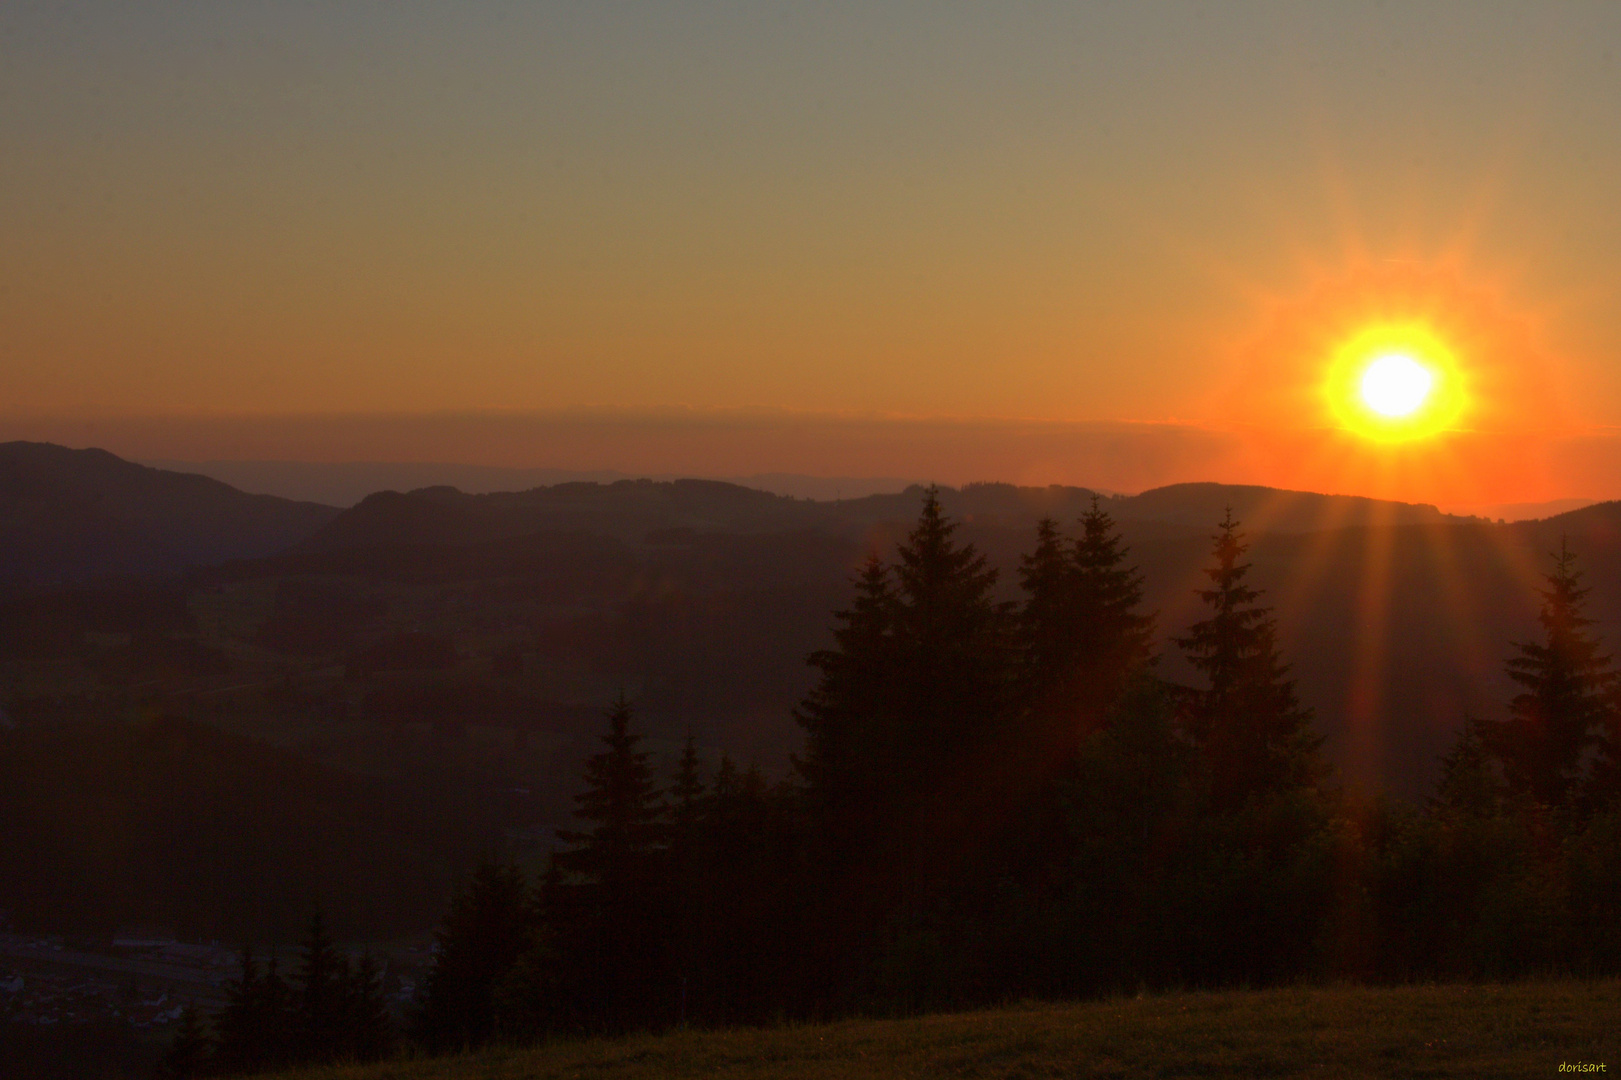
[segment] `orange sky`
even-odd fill
[[[44,438],[144,457],[459,461],[716,475],[755,471],[1082,483],[1118,489],[1205,478],[1391,495],[1447,504],[1621,494],[1621,150],[1621,7],[1474,3],[1396,9],[1266,4],[979,8],[932,4],[485,6],[475,18],[448,4],[346,6],[341,15],[283,5],[97,4],[0,14],[0,438]],[[1337,435],[1319,389],[1334,343],[1370,319],[1424,317],[1455,350],[1472,395],[1459,432],[1416,446],[1377,449]]]

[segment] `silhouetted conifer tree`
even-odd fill
[[[1268,609],[1257,604],[1259,593],[1242,583],[1251,566],[1239,561],[1248,549],[1229,510],[1218,528],[1213,547],[1214,565],[1205,569],[1213,587],[1196,591],[1212,612],[1176,641],[1207,681],[1206,688],[1194,692],[1185,715],[1185,729],[1201,749],[1212,806],[1221,811],[1236,809],[1252,796],[1315,784],[1325,773],[1317,752],[1322,739],[1311,730],[1309,711],[1301,707],[1276,645],[1276,624]]]
[[[495,1030],[494,994],[516,961],[531,947],[534,931],[527,889],[521,873],[514,867],[487,860],[477,868],[470,881],[455,897],[436,936],[437,952],[425,981],[421,1000],[412,1022],[412,1034],[433,1053],[476,1046],[488,1041]]]
[[[990,732],[1007,702],[1011,663],[1011,607],[992,598],[998,574],[971,544],[958,544],[953,537],[960,526],[945,516],[935,490],[930,488],[917,523],[898,552],[894,642],[897,680],[902,697],[897,710],[900,744],[889,766],[895,779],[910,788],[927,788],[941,759],[959,755]]]
[[[673,846],[689,847],[701,821],[705,788],[701,772],[701,764],[693,735],[689,732],[677,765],[677,773],[671,789],[671,842]]]
[[[666,810],[656,785],[648,753],[638,749],[641,737],[629,731],[632,709],[622,694],[609,711],[609,731],[602,737],[607,748],[586,762],[586,786],[576,797],[575,817],[590,827],[582,830],[557,830],[559,839],[573,846],[555,855],[557,865],[606,895],[644,883],[654,869],[653,864],[665,838],[664,818]]]
[[[194,1004],[189,1004],[182,1010],[174,1037],[159,1066],[159,1076],[169,1080],[186,1080],[203,1075],[209,1066],[213,1043],[206,1021]]]
[[[1008,724],[1016,671],[1012,606],[993,597],[997,574],[973,545],[961,544],[932,487],[891,569],[873,557],[858,578],[854,603],[838,615],[834,647],[810,657],[822,676],[796,715],[807,733],[805,757],[795,762],[807,782],[806,801],[823,871],[812,887],[819,900],[806,939],[807,970],[821,971],[811,980],[837,992],[854,978],[866,956],[885,947],[894,927],[933,906],[952,885],[964,860],[982,856],[984,843],[1003,815],[1009,782]]]
[[[675,923],[673,954],[677,977],[680,981],[678,1019],[683,1024],[688,1022],[692,1004],[690,1000],[694,976],[701,962],[704,914],[706,903],[702,843],[707,797],[694,737],[689,732],[678,763],[676,778],[671,790],[671,818],[669,863]]]
[[[1502,810],[1505,787],[1499,769],[1499,763],[1491,748],[1492,729],[1475,717],[1467,717],[1453,745],[1443,760],[1435,792],[1429,799],[1429,808],[1434,813],[1450,819],[1478,819],[1491,817]]]
[[[812,653],[808,663],[819,670],[821,678],[794,715],[806,734],[804,753],[792,762],[808,786],[812,813],[836,858],[846,855],[854,848],[879,795],[896,719],[894,636],[897,604],[888,568],[874,555],[866,561],[855,583],[855,596],[848,608],[835,613],[834,648]],[[735,766],[724,756],[715,783],[716,796],[735,780]]]
[[[1087,669],[1083,689],[1093,708],[1104,709],[1114,702],[1130,679],[1150,659],[1153,618],[1140,612],[1143,596],[1143,578],[1136,568],[1123,565],[1128,557],[1114,522],[1094,494],[1089,511],[1081,518],[1082,534],[1076,544],[1074,558],[1077,574],[1076,594],[1078,650]]]
[[[1049,518],[1038,525],[1037,547],[1022,563],[1020,574],[1026,597],[1019,619],[1026,698],[1038,712],[1065,718],[1076,736],[1099,723],[1134,671],[1149,660],[1152,619],[1140,613],[1143,583],[1137,570],[1123,566],[1127,556],[1112,519],[1094,495],[1090,509],[1081,519],[1082,535],[1071,545]]]
[[[1511,701],[1511,717],[1498,728],[1496,738],[1506,780],[1512,792],[1547,807],[1561,807],[1577,795],[1585,756],[1613,732],[1618,678],[1582,610],[1590,589],[1582,586],[1574,557],[1563,540],[1551,573],[1544,575],[1549,587],[1540,591],[1543,601],[1539,619],[1545,634],[1544,642],[1518,644],[1518,654],[1507,662],[1509,676],[1524,689]]]
[[[341,988],[341,1025],[345,1050],[344,1057],[363,1062],[376,1061],[388,1056],[394,1048],[394,1026],[390,1017],[384,988],[382,968],[370,953],[365,953],[356,965],[346,965]]]
[[[563,962],[577,998],[588,1006],[599,1023],[618,1028],[644,1020],[661,999],[665,1006],[675,1007],[677,994],[668,981],[672,924],[670,881],[667,871],[668,810],[655,782],[649,754],[638,748],[641,737],[630,730],[632,709],[622,694],[610,710],[604,750],[586,761],[586,788],[576,796],[575,816],[588,828],[557,831],[558,838],[574,846],[554,854],[553,862],[566,876],[557,891],[562,930]]]
[[[711,815],[717,814],[716,807],[725,803],[737,794],[741,781],[741,775],[730,755],[723,751],[721,755],[716,774],[711,790]]]
[[[1044,518],[1038,523],[1036,548],[1022,559],[1019,571],[1020,583],[1026,595],[1018,620],[1022,649],[1022,676],[1027,686],[1027,694],[1034,699],[1043,699],[1074,667],[1079,651],[1075,623],[1077,571],[1069,543],[1052,518]]]
[[[297,1021],[291,992],[278,972],[274,956],[262,971],[250,947],[243,947],[238,977],[226,984],[226,1005],[217,1019],[218,1045],[215,1060],[221,1071],[228,1073],[254,1072],[284,1066],[295,1061]]]
[[[803,875],[800,856],[806,845],[796,795],[785,787],[772,788],[756,766],[740,771],[729,757],[723,756],[706,802],[701,894],[703,898],[701,965],[693,987],[691,1018],[728,1023],[761,1023],[788,1009],[804,1009],[808,953],[845,939],[837,934],[805,933],[803,906],[808,891],[824,886],[829,867],[818,863],[810,880]],[[824,993],[830,988],[811,977],[811,993]]]
[[[338,951],[324,927],[319,911],[313,914],[300,947],[299,967],[296,973],[293,1003],[296,1018],[295,1057],[303,1061],[330,1060],[347,1055],[343,1028],[348,962]]]
[[[947,518],[932,487],[891,571],[874,558],[863,568],[852,607],[839,613],[834,648],[810,657],[823,675],[796,715],[807,732],[806,755],[796,763],[807,782],[810,811],[833,867],[856,863],[894,882],[894,887],[869,885],[867,894],[902,896],[927,864],[938,864],[959,846],[964,829],[979,826],[973,799],[983,800],[1002,764],[991,750],[1005,716],[1014,672],[1011,607],[993,599],[996,573],[977,550],[954,539],[958,526]]]

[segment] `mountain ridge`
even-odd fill
[[[302,545],[301,550],[392,543],[475,543],[547,531],[574,531],[595,528],[629,541],[669,528],[756,533],[809,528],[852,537],[914,516],[925,489],[916,484],[901,492],[832,501],[795,499],[715,480],[644,481],[572,482],[515,492],[468,494],[447,486],[375,493],[345,511]],[[1255,531],[1296,533],[1362,525],[1439,524],[1455,520],[1432,505],[1209,482],[1170,485],[1133,496],[1108,496],[1077,486],[1024,487],[1000,482],[937,488],[944,511],[965,523],[1031,528],[1044,516],[1072,522],[1088,510],[1094,497],[1120,522],[1149,522],[1208,531],[1229,507]]]
[[[273,554],[310,535],[338,513],[336,508],[241,492],[225,483],[198,475],[168,472],[133,463],[100,449],[71,449],[53,444],[16,441],[0,444],[0,582],[23,583],[61,582],[120,575],[146,576],[173,573],[198,565]]]

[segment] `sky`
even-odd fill
[[[1621,495],[1621,6],[1613,3],[825,4],[34,3],[9,0],[0,18],[0,436],[101,446],[134,458],[401,461],[725,475],[765,472],[1084,484],[1125,491],[1185,480],[1261,483],[1457,504]],[[1346,431],[1322,391],[1335,349],[1369,325],[1420,322],[1447,348],[1468,390],[1468,407],[1432,436],[1391,445]]]

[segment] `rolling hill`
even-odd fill
[[[306,538],[337,515],[336,508],[244,493],[213,479],[143,467],[97,449],[74,450],[46,443],[13,442],[0,444],[0,583],[70,582],[110,576],[169,574],[199,565],[272,554]]]

